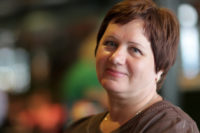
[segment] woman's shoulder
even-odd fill
[[[150,125],[148,131],[151,133],[150,131],[154,132],[157,131],[158,133],[162,132],[171,133],[171,132],[176,133],[182,132],[192,133],[199,133],[197,126],[194,120],[186,113],[180,108],[178,106],[174,105],[167,101],[163,100],[163,101],[157,103],[153,105],[143,113],[143,117],[141,117],[140,122],[144,124],[145,125]]]
[[[95,132],[98,132],[99,128],[99,125],[102,119],[103,119],[107,112],[102,112],[104,113],[100,113],[95,115],[88,116],[80,119],[71,124],[66,128],[65,133],[87,133],[88,131],[95,130]]]
[[[159,114],[163,114],[161,115],[163,118],[170,119],[182,119],[186,121],[193,122],[195,121],[185,112],[178,106],[175,105],[169,102],[169,101],[168,101],[165,100],[161,101],[157,103],[151,107],[150,106],[149,110],[146,110],[150,112],[149,114],[155,115]],[[155,113],[156,112],[158,113]]]

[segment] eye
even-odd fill
[[[105,44],[106,46],[115,47],[118,45],[113,41],[106,41]]]
[[[142,54],[141,50],[135,47],[131,47],[131,52],[134,54],[142,55]]]
[[[106,48],[110,49],[114,49],[117,48],[118,45],[116,45],[118,44],[113,41],[105,41],[104,46],[105,44]]]

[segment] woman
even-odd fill
[[[97,44],[95,52],[96,58],[96,68],[98,79],[107,92],[109,101],[109,108],[107,112],[81,119],[67,129],[67,133],[146,133],[197,133],[199,132],[195,122],[185,113],[179,108],[164,100],[157,92],[161,85],[168,71],[175,61],[179,38],[179,25],[175,16],[169,10],[162,8],[158,8],[151,0],[126,0],[117,4],[109,11],[104,19],[99,31],[97,39]]]

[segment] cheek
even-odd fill
[[[135,62],[130,62],[132,63],[128,65],[128,70],[131,75],[131,77],[135,79],[136,77],[140,77],[144,71],[144,67],[142,63],[134,61]]]
[[[99,58],[96,58],[96,69],[97,75],[99,78],[100,70],[101,72],[100,68],[101,69],[100,63],[101,65]]]
[[[108,55],[102,46],[100,45],[97,51],[96,58],[96,65],[99,65],[97,66],[101,65],[102,67],[103,63],[104,65],[108,57]]]
[[[154,79],[156,74],[155,71],[155,69],[154,62],[149,60],[148,62],[144,64],[142,70],[143,68],[143,75],[146,76],[147,80],[149,77],[150,79]]]
[[[96,70],[98,78],[102,77],[105,65],[105,58],[102,53],[97,53],[96,58]]]
[[[129,72],[132,76],[134,78],[138,77],[136,78],[141,79],[142,77],[142,79],[146,77],[147,78],[151,76],[155,75],[154,66],[155,65],[151,62],[147,61],[142,60],[144,61],[139,60],[141,61],[134,60],[136,61],[134,61],[130,62],[128,66]]]

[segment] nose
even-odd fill
[[[122,47],[118,47],[115,51],[113,51],[111,56],[110,57],[110,61],[114,64],[118,64],[122,65],[125,64],[126,60],[126,49]]]

